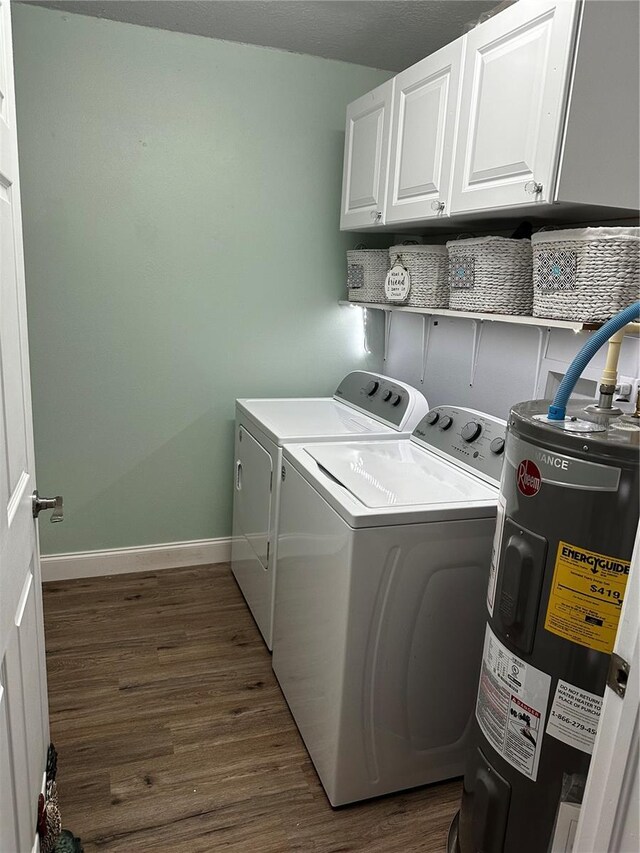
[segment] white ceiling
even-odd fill
[[[208,37],[266,46],[394,71],[402,70],[463,34],[465,25],[496,5],[497,0],[311,0],[163,0],[20,0],[31,4],[64,11]]]

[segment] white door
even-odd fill
[[[48,722],[40,571],[36,525],[32,516],[31,495],[35,488],[25,296],[11,39],[10,9],[7,0],[0,0],[0,505],[0,851],[32,851],[36,842],[37,800],[43,786],[48,740]]]
[[[573,849],[574,853],[592,853],[596,851],[614,851],[618,853],[636,853],[640,848],[640,793],[639,770],[640,722],[640,536],[637,536],[625,600],[613,652],[630,664],[624,697],[620,696],[610,688],[606,688],[589,774]]]
[[[575,28],[578,5],[574,0],[520,0],[467,34],[458,140],[456,148],[451,206],[452,213],[528,205],[552,201],[565,108],[568,80],[575,39]]]
[[[390,80],[347,106],[341,215],[340,224],[341,229],[355,229],[383,223],[384,217],[393,88],[393,84]]]
[[[460,38],[398,75],[394,79],[393,112],[389,165],[389,174],[385,222],[406,222],[448,215],[451,169],[464,37]]]

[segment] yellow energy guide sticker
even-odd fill
[[[631,562],[594,552],[560,541],[558,548],[545,620],[545,629],[572,642],[606,653],[613,650]]]

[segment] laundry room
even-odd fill
[[[4,0],[0,5],[0,440],[3,519],[0,523],[0,853],[216,853],[637,853],[639,848],[640,621],[640,0]]]

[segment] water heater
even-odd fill
[[[639,513],[639,476],[640,420],[631,416],[615,417],[573,408],[561,422],[548,419],[549,401],[534,401],[515,405],[510,414],[488,593],[483,658],[475,712],[473,740],[465,774],[461,808],[450,830],[448,853],[546,853],[553,850],[570,850],[587,774],[629,570]]]

